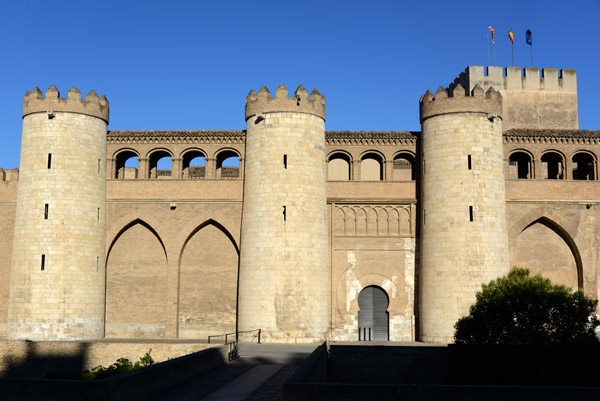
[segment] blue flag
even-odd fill
[[[531,30],[527,30],[526,33],[526,43],[531,46],[532,46],[532,34]]]

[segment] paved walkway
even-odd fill
[[[249,344],[241,344],[240,349],[240,358],[219,368],[213,370],[157,395],[148,401],[195,401],[199,400],[212,401],[280,401],[282,396],[282,385],[296,369],[299,364],[315,349],[317,345]]]
[[[264,383],[283,367],[283,365],[257,365],[220,388],[203,399],[206,401],[243,401],[260,387]]]

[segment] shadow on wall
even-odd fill
[[[17,344],[22,345],[23,343],[19,342],[14,342],[14,346],[7,350],[2,357],[0,365],[0,374],[2,377],[21,378],[25,377],[30,378],[76,379],[81,378],[87,358],[89,345],[88,343],[73,343],[72,348],[67,350],[49,349],[42,350],[39,344],[28,340],[24,342],[24,348],[19,350]]]

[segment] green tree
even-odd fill
[[[581,290],[573,292],[567,287],[560,285],[553,285],[551,281],[538,275],[531,277],[527,269],[516,268],[506,276],[482,286],[482,291],[477,293],[476,302],[470,309],[470,314],[460,319],[455,326],[455,343],[460,344],[483,345],[499,344],[504,345],[541,345],[575,343],[598,343],[594,329],[600,324],[595,312],[598,301],[587,298]]]

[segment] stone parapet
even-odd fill
[[[428,90],[420,99],[420,121],[422,122],[428,118],[439,115],[454,113],[483,113],[496,117],[502,117],[502,97],[499,92],[490,87],[486,93],[478,84],[474,87],[469,96],[462,85],[458,84],[451,90],[441,87],[436,91],[435,96]]]
[[[488,67],[486,72],[483,66],[469,66],[447,87],[452,91],[458,84],[470,91],[477,85],[481,86],[485,91],[492,87],[502,94],[503,119],[502,124],[505,131],[515,128],[556,129],[578,129],[577,82],[576,71],[571,69],[564,69],[560,70],[549,68],[540,69],[536,68],[502,67]]]
[[[81,93],[75,86],[69,90],[67,98],[60,98],[60,93],[53,84],[46,92],[44,96],[37,86],[32,91],[25,94],[23,100],[23,117],[33,113],[48,112],[50,117],[50,112],[67,112],[87,115],[99,118],[103,120],[108,124],[109,118],[109,104],[106,96],[98,97],[95,91],[91,90],[86,96],[85,100],[81,100]]]
[[[450,87],[459,84],[464,87],[471,88],[476,84],[480,84],[484,87],[492,86],[499,90],[505,89],[535,91],[556,91],[577,93],[577,87],[576,70],[572,69],[563,69],[559,70],[554,68],[526,68],[514,67],[488,66],[486,72],[483,66],[468,66],[453,82]]]
[[[319,93],[316,88],[312,91],[309,98],[308,91],[301,85],[296,89],[294,97],[288,97],[288,90],[282,83],[276,90],[276,96],[272,98],[269,90],[264,85],[257,94],[252,89],[246,99],[245,117],[246,121],[251,117],[262,113],[285,112],[303,113],[317,116],[325,120],[326,110],[326,104],[324,96]]]
[[[5,170],[1,168],[0,169],[0,181],[18,181],[19,176],[19,172],[18,168],[14,168],[11,170]]]

